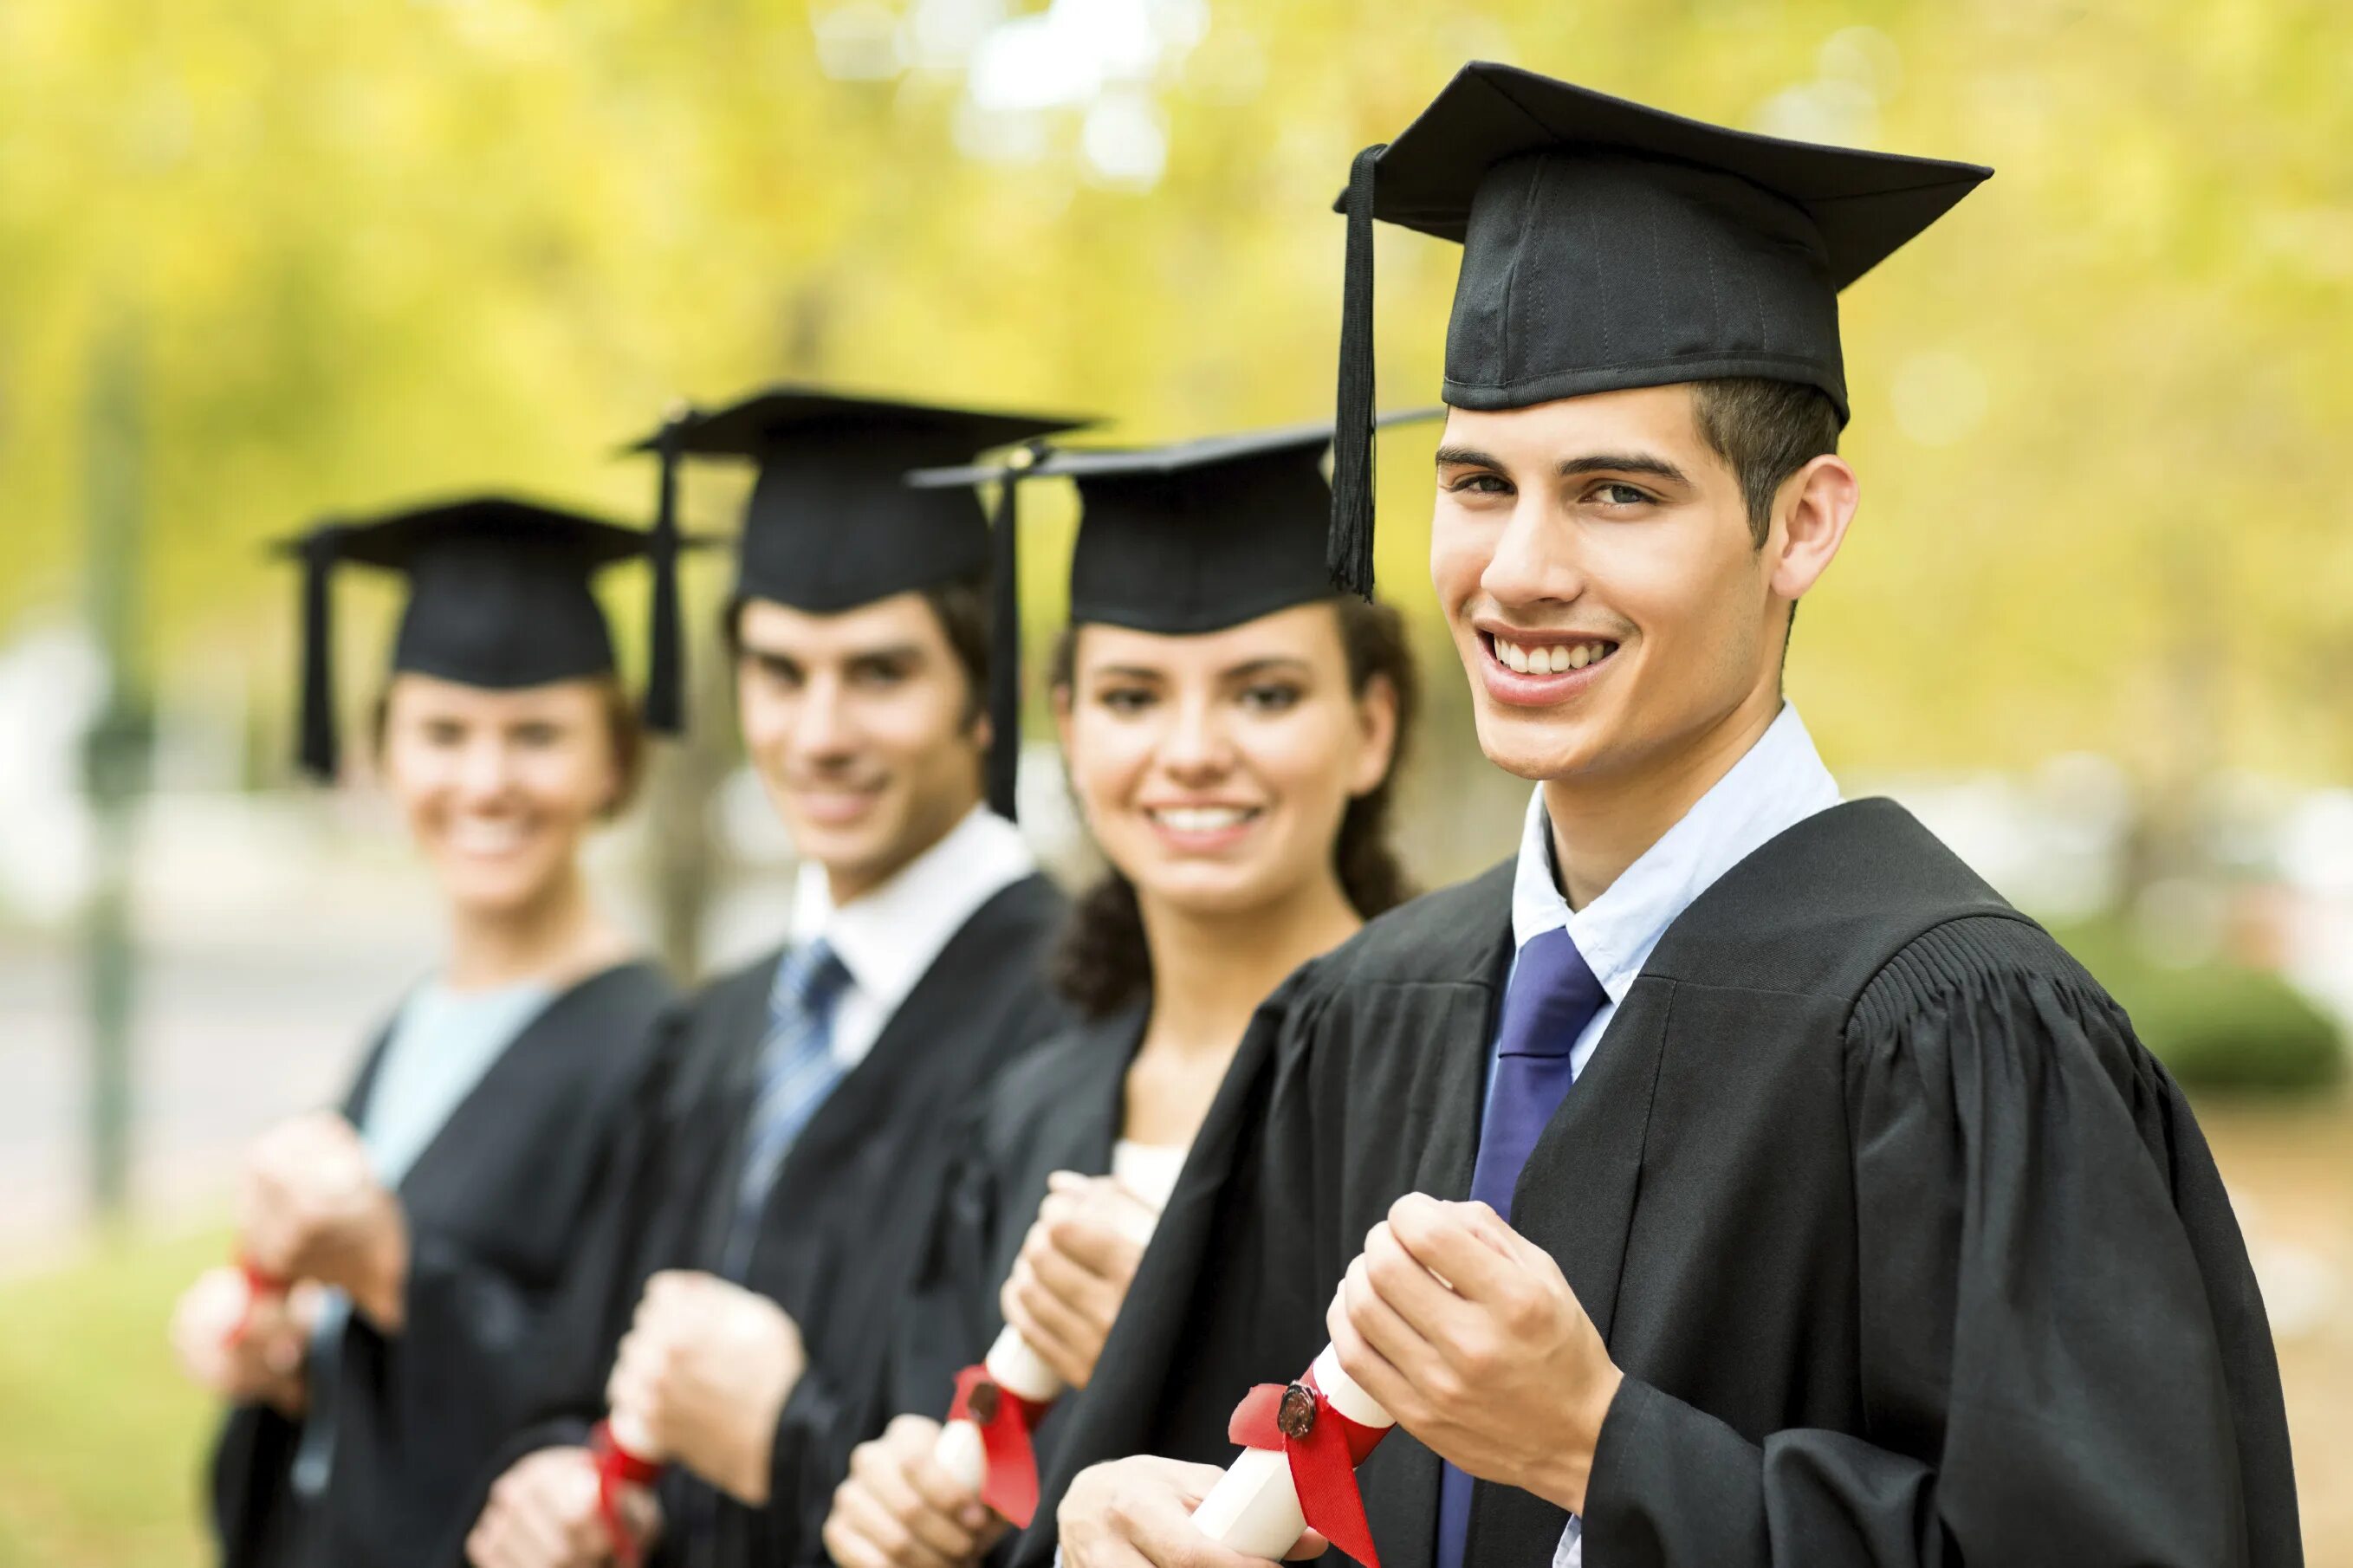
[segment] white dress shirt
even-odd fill
[[[997,893],[1036,870],[1035,858],[1017,827],[978,805],[944,837],[876,888],[839,906],[834,903],[824,868],[804,860],[798,874],[791,928],[797,946],[822,937],[830,944],[850,978],[834,1006],[831,1053],[846,1073],[864,1059],[892,1016],[963,925]]]
[[[1840,792],[1794,708],[1786,704],[1760,739],[1677,823],[1583,910],[1571,911],[1558,883],[1542,785],[1535,790],[1527,813],[1514,887],[1513,921],[1515,949],[1546,931],[1565,926],[1608,998],[1572,1047],[1572,1074],[1580,1077],[1619,1006],[1668,929],[1701,894],[1742,860],[1786,830],[1840,802]],[[1555,1552],[1554,1568],[1581,1568],[1581,1524],[1572,1517]]]

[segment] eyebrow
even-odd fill
[[[1221,672],[1223,679],[1237,681],[1275,672],[1303,672],[1312,668],[1307,660],[1291,656],[1269,656],[1246,662]]]
[[[1603,472],[1642,474],[1668,483],[1688,486],[1690,481],[1683,470],[1666,459],[1646,454],[1626,453],[1598,453],[1562,461],[1556,470],[1558,477],[1566,479]],[[1503,473],[1508,472],[1508,466],[1491,454],[1474,447],[1442,445],[1435,453],[1435,465],[1482,468]]]

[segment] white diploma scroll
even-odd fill
[[[1148,1242],[1160,1211],[1165,1208],[1186,1159],[1187,1145],[1140,1144],[1121,1139],[1113,1148],[1111,1175],[1145,1205],[1150,1217],[1139,1216],[1128,1234],[1141,1246]],[[1050,1403],[1067,1391],[1067,1385],[1014,1327],[1004,1327],[983,1360],[989,1379],[1004,1391],[1033,1403]],[[977,1492],[987,1473],[984,1442],[978,1426],[968,1419],[946,1422],[934,1446],[934,1458],[948,1475]]]
[[[625,1453],[642,1461],[655,1461],[659,1457],[654,1454],[652,1441],[643,1426],[632,1413],[617,1407],[608,1412],[607,1427],[614,1443]]]
[[[1232,1463],[1192,1516],[1196,1526],[1209,1539],[1240,1553],[1281,1562],[1306,1527],[1286,1453],[1279,1450],[1246,1448]],[[1387,1429],[1395,1419],[1343,1370],[1328,1344],[1313,1363],[1314,1380],[1334,1410],[1364,1426]]]

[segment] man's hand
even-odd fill
[[[512,1465],[492,1486],[487,1504],[466,1540],[467,1561],[474,1568],[597,1568],[612,1561],[610,1544],[598,1513],[595,1459],[585,1447],[553,1447],[533,1452]],[[659,1530],[659,1512],[650,1490],[625,1486],[616,1499],[624,1525],[640,1543],[648,1541]]]
[[[1223,1473],[1218,1468],[1141,1456],[1097,1465],[1080,1472],[1056,1510],[1061,1559],[1067,1568],[1262,1568],[1263,1559],[1240,1554],[1210,1542],[1192,1524],[1191,1514]],[[1322,1555],[1327,1543],[1309,1530],[1288,1555],[1293,1560]]]
[[[355,1306],[385,1333],[396,1333],[401,1327],[409,1249],[407,1225],[397,1198],[376,1179],[356,1130],[337,1113],[318,1111],[282,1122],[258,1140],[248,1158],[237,1202],[240,1246],[254,1267],[288,1279],[312,1279],[346,1289]]]
[[[1050,1175],[1050,1189],[999,1295],[1003,1316],[1071,1388],[1085,1387],[1135,1272],[1156,1216],[1151,1207],[1113,1179],[1057,1171]]]
[[[171,1321],[170,1340],[177,1360],[193,1382],[231,1403],[267,1403],[290,1416],[300,1415],[305,1403],[304,1363],[309,1324],[290,1312],[288,1298],[273,1296],[252,1300],[243,1270],[229,1266],[205,1270],[179,1298]]]
[[[960,1568],[978,1562],[1006,1531],[1006,1522],[939,1467],[932,1457],[941,1424],[909,1414],[894,1419],[881,1436],[854,1449],[849,1475],[836,1490],[822,1541],[833,1562],[844,1568]]]
[[[798,1327],[775,1302],[729,1282],[702,1272],[665,1271],[651,1278],[607,1385],[609,1407],[634,1422],[656,1450],[646,1458],[675,1460],[751,1507],[767,1501],[774,1441],[779,1413],[807,1365]]]
[[[1572,1513],[1582,1513],[1596,1443],[1622,1376],[1553,1258],[1513,1230],[1483,1203],[1445,1203],[1417,1193],[1397,1200],[1387,1221],[1373,1227],[1326,1319],[1340,1365],[1416,1438],[1468,1474],[1538,1494]]]

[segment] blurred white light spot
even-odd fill
[[[1973,359],[1961,353],[1947,351],[1915,354],[1899,368],[1890,391],[1896,425],[1912,439],[1925,446],[1940,447],[1953,444],[1970,435],[1986,416],[1991,395],[1985,374]]]
[[[901,56],[910,66],[933,68],[960,68],[967,62],[973,51],[990,32],[1006,21],[1006,0],[915,0],[901,30]]]
[[[820,69],[829,78],[841,80],[886,80],[897,77],[902,67],[898,38],[898,20],[891,8],[876,0],[851,0],[812,14],[811,24]]]
[[[1088,112],[1082,132],[1082,149],[1092,170],[1106,183],[1146,188],[1157,182],[1166,165],[1166,136],[1154,102],[1141,92],[1123,91],[1104,95]]]
[[[1819,79],[1788,89],[1764,102],[1755,118],[1757,129],[1767,134],[1799,141],[1866,146],[1875,138],[1877,100],[1871,90],[1850,80]]]
[[[985,108],[968,100],[958,106],[953,135],[960,153],[981,162],[1012,164],[1034,163],[1044,159],[1052,148],[1051,126],[1042,110]]]
[[[1892,38],[1877,28],[1859,26],[1843,28],[1826,40],[1818,54],[1817,67],[1823,80],[1848,83],[1865,90],[1880,105],[1890,101],[1901,89],[1903,75],[1901,51]]]

